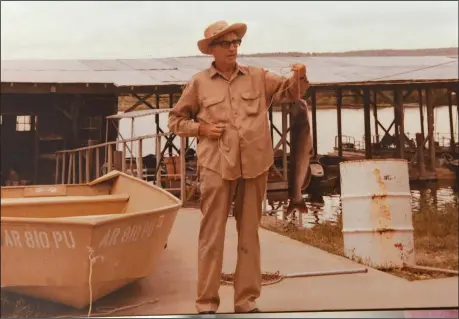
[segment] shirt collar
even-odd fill
[[[213,61],[209,69],[209,74],[211,78],[215,76],[216,74],[220,74],[221,76],[221,73],[216,69],[215,65],[215,61]],[[245,69],[238,64],[236,62],[236,67],[238,71],[238,73],[240,73],[244,75],[247,73]]]

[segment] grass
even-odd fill
[[[436,208],[426,205],[421,205],[421,209],[413,213],[414,242],[415,246],[416,264],[419,265],[454,270],[458,270],[458,204],[455,203]],[[344,248],[343,237],[341,232],[342,226],[342,220],[340,215],[336,223],[326,222],[317,225],[312,228],[298,229],[291,227],[286,228],[274,217],[264,217],[262,221],[262,228],[270,230],[289,237],[293,239],[337,255],[344,256]],[[386,271],[392,274],[410,280],[420,280],[453,276],[445,273],[406,270],[399,270],[393,269]]]

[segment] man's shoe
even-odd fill
[[[202,311],[204,312],[199,312],[199,314],[214,314],[217,312],[213,311]]]

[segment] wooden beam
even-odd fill
[[[448,90],[448,104],[450,131],[450,145],[451,151],[454,155],[455,151],[455,146],[454,127],[453,117],[452,100],[452,91],[450,90]]]
[[[317,135],[317,106],[316,95],[316,91],[313,89],[311,93],[312,111],[312,117],[313,137],[313,144],[314,154],[315,158],[318,154]]]
[[[396,129],[398,129],[397,133],[396,134],[398,138],[398,152],[399,158],[403,159],[404,157],[405,140],[404,125],[404,114],[403,95],[402,91],[398,89],[397,88],[394,92],[394,108],[396,113],[397,123]]]
[[[143,179],[143,156],[142,158],[143,150],[142,148],[143,144],[143,140],[139,140],[138,143],[138,162],[137,171],[137,175],[139,179]]]
[[[432,90],[427,88],[425,94],[426,92],[427,116],[428,131],[429,139],[429,168],[431,172],[436,172],[436,151],[434,135],[434,115],[432,99],[433,99]]]
[[[418,89],[419,101],[420,122],[421,132],[422,136],[425,137],[424,119],[423,102],[422,89]]]
[[[287,119],[288,111],[286,105],[282,104],[282,134],[284,138],[283,137],[282,146],[282,152],[283,150],[282,157],[282,164],[283,176],[282,176],[284,181],[288,181],[288,170],[287,153],[287,149],[286,136],[288,131],[288,127]]]
[[[342,135],[342,89],[338,89],[336,93],[337,113],[337,117],[338,137],[338,156],[342,157],[343,155]]]
[[[368,159],[372,159],[372,149],[371,128],[371,117],[370,94],[370,90],[369,88],[365,88],[363,92],[364,98],[364,120],[365,142],[365,158]]]
[[[377,96],[377,92],[375,91],[373,91],[373,102],[372,100],[373,106],[373,111],[375,130],[376,143],[380,144],[379,131],[379,125],[383,125],[379,122],[378,117]]]

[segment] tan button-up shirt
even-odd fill
[[[273,150],[268,117],[268,109],[273,99],[277,101],[293,101],[304,96],[309,85],[308,79],[298,80],[293,76],[289,78],[282,77],[258,67],[237,66],[236,71],[229,80],[216,69],[212,63],[211,67],[194,75],[184,89],[180,98],[169,114],[168,128],[172,132],[183,137],[189,137],[198,136],[199,127],[201,123],[219,124],[226,124],[226,128],[220,139],[212,139],[202,136],[198,137],[197,155],[198,165],[212,170],[220,174],[224,180],[232,180],[240,178],[254,178],[268,170],[273,163]]]

